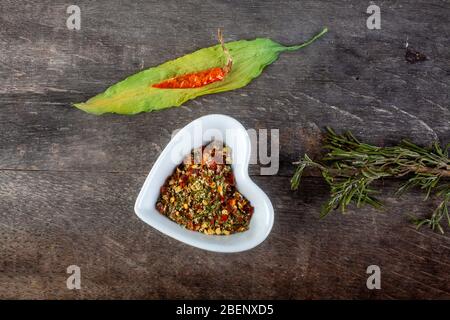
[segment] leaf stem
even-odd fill
[[[327,27],[324,27],[322,31],[311,38],[305,42],[299,45],[283,47],[283,51],[294,51],[302,48],[307,46],[311,44],[320,38],[329,31]]]

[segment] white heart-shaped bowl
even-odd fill
[[[240,122],[231,117],[218,114],[214,114],[201,117],[193,121],[176,133],[161,154],[153,166],[139,194],[135,204],[135,211],[139,218],[161,232],[178,240],[195,247],[218,252],[237,252],[251,249],[265,240],[272,228],[274,219],[274,212],[272,204],[267,196],[250,178],[248,174],[248,168],[251,152],[251,144],[250,139],[245,129]],[[207,235],[199,232],[188,230],[169,219],[157,211],[155,205],[159,196],[161,187],[174,170],[193,149],[209,143],[214,140],[223,141],[225,145],[231,148],[232,167],[235,178],[237,188],[241,194],[249,200],[254,208],[254,212],[247,231],[233,234],[227,236],[219,235]]]

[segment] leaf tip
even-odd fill
[[[90,114],[101,114],[101,112],[96,112],[90,107],[88,103],[82,102],[80,103],[73,103],[72,106],[86,112]]]

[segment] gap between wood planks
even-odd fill
[[[103,171],[81,170],[66,170],[44,169],[32,169],[12,168],[0,168],[0,173],[1,171],[14,172],[42,172],[53,173],[51,172],[58,173],[109,173],[116,174],[114,173],[127,174],[148,174],[149,172],[148,170],[144,171],[122,171],[118,170],[114,171]],[[284,174],[268,175],[250,174],[248,175],[252,176],[269,177],[273,176],[282,177],[291,177],[291,175]],[[316,175],[305,175],[305,177],[318,178],[322,176]]]
[[[88,173],[111,174],[143,174],[147,175],[149,172],[148,170],[144,171],[123,171],[119,170],[113,171],[103,171],[81,170],[66,170],[44,169],[33,169],[11,168],[0,168],[0,172],[32,172],[55,173]],[[292,174],[280,173],[273,175],[265,175],[249,173],[249,176],[256,177],[270,177],[291,178],[294,173],[293,170]],[[406,175],[402,177],[387,177],[377,182],[381,183],[384,181],[394,182],[399,181],[404,181],[409,179]],[[305,170],[303,177],[312,179],[323,180],[322,174],[312,174],[309,170]]]

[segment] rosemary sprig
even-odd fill
[[[360,142],[349,132],[338,134],[328,127],[324,147],[327,151],[320,161],[314,161],[306,155],[296,163],[297,167],[291,181],[291,188],[294,190],[298,189],[304,170],[309,167],[319,170],[330,188],[330,199],[322,206],[321,217],[325,216],[335,209],[339,209],[344,213],[348,205],[352,203],[359,207],[367,203],[376,208],[382,207],[382,203],[373,196],[377,192],[369,187],[374,181],[385,178],[403,178],[407,180],[398,188],[397,195],[401,194],[413,187],[420,187],[425,193],[425,201],[429,198],[432,193],[443,200],[428,219],[415,219],[414,223],[419,227],[427,225],[434,230],[438,230],[443,233],[442,223],[446,221],[450,227],[449,209],[450,205],[450,184],[445,182],[450,176],[449,144],[442,148],[436,141],[431,148],[423,148],[405,140],[396,146],[388,147],[379,147]]]

